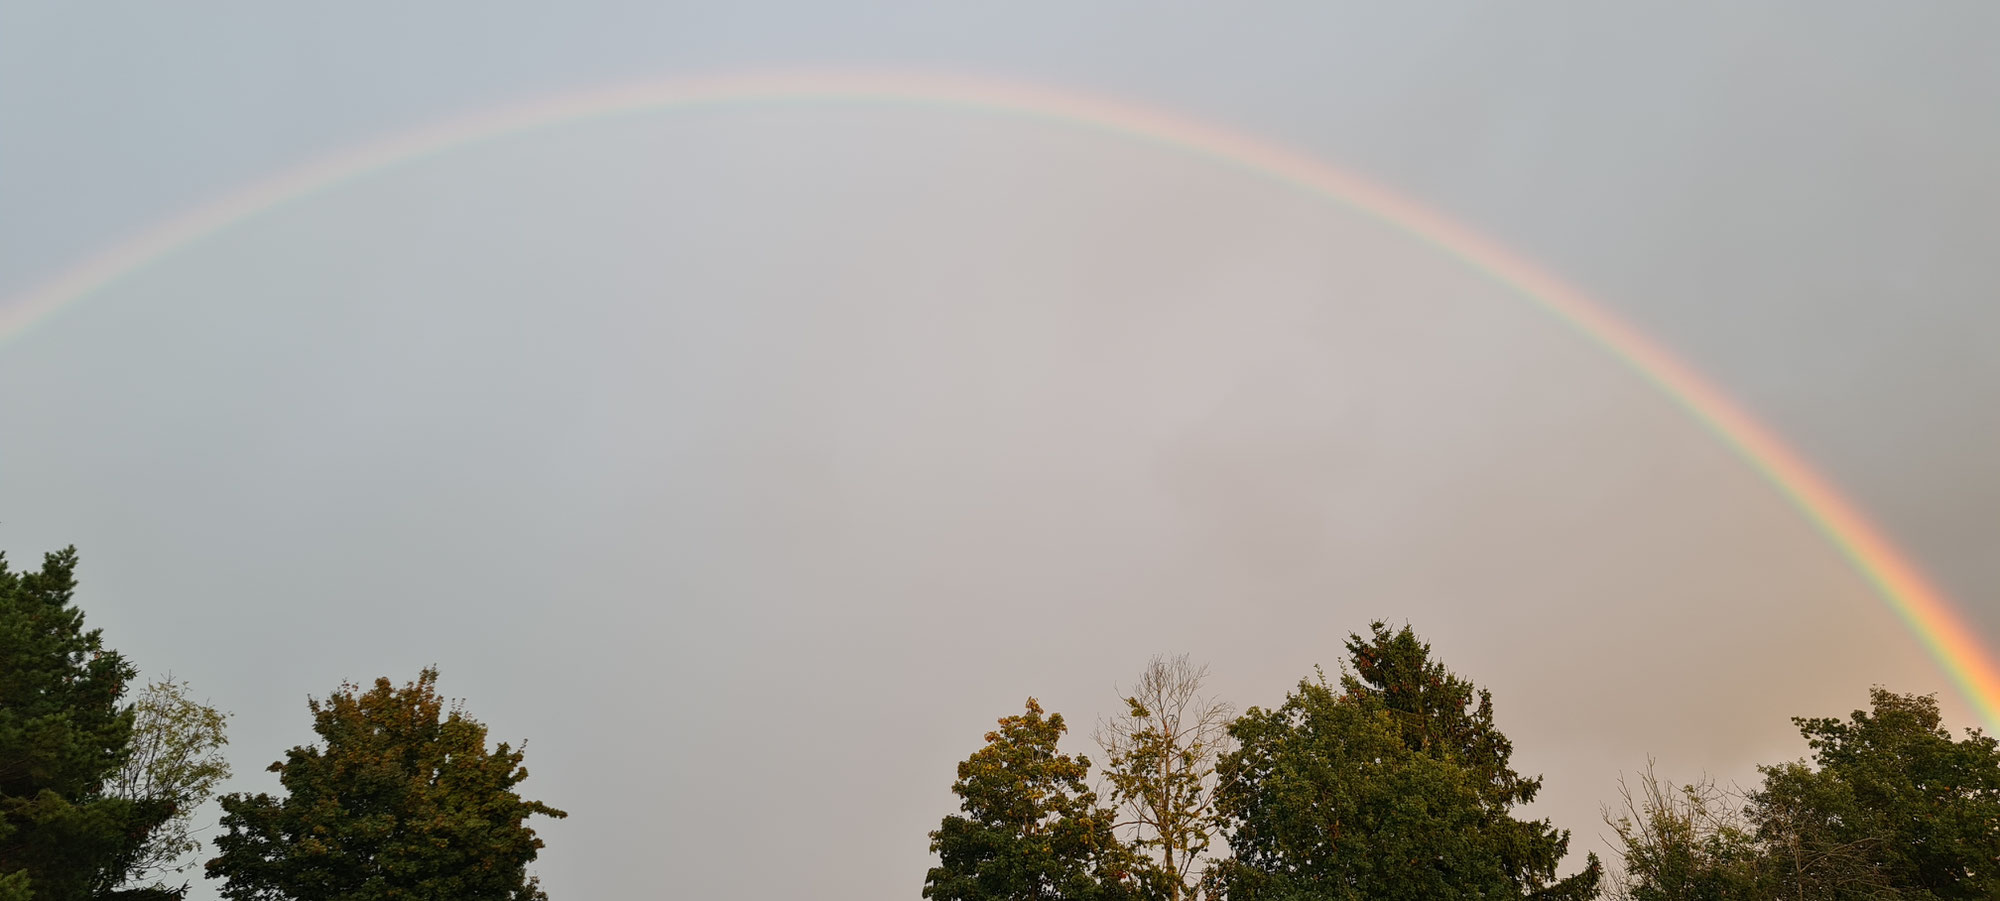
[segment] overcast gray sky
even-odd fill
[[[1491,688],[1523,769],[1550,777],[1538,808],[1602,854],[1595,809],[1652,753],[1668,774],[1748,778],[1750,765],[1804,754],[1786,718],[1858,707],[1871,684],[1941,693],[1956,724],[1971,713],[1880,600],[1772,489],[1614,358],[1436,249],[1282,185],[1164,148],[1073,127],[962,110],[825,105],[718,108],[590,121],[469,145],[265,212],[130,274],[0,345],[0,545],[18,565],[77,543],[89,619],[148,673],[174,672],[233,713],[234,790],[274,788],[262,766],[311,736],[304,702],[347,679],[410,678],[427,662],[499,739],[529,740],[527,794],[566,809],[537,868],[554,897],[914,897],[956,762],[1030,693],[1071,718],[1075,750],[1151,653],[1191,652],[1237,705],[1270,704],[1372,618],[1412,621],[1451,666]],[[0,299],[226,191],[343,148],[464,114],[617,83],[775,68],[898,67],[1120,96],[1282,143],[1375,180],[1492,237],[1598,298],[1723,386],[1816,463],[1955,598],[1991,644],[2000,634],[2000,555],[1989,550],[2000,485],[2000,373],[1990,298],[2000,279],[2000,13],[1985,5],[1491,4],[721,4],[573,3],[536,10],[501,4],[0,6]]]

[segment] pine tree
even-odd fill
[[[108,796],[105,788],[129,757],[134,715],[119,702],[135,670],[121,655],[102,646],[101,630],[84,630],[84,613],[73,604],[77,555],[74,547],[46,555],[40,572],[12,572],[0,556],[0,899],[17,894],[41,901],[75,901],[112,896],[155,829],[173,813],[168,804]]]
[[[1585,899],[1597,897],[1602,868],[1594,853],[1581,873],[1559,880],[1554,875],[1568,848],[1569,831],[1554,829],[1548,820],[1524,821],[1510,816],[1513,806],[1532,802],[1542,786],[1542,778],[1526,778],[1510,767],[1512,744],[1495,725],[1491,693],[1454,674],[1430,657],[1431,646],[1421,641],[1408,625],[1393,633],[1383,622],[1374,622],[1368,639],[1352,634],[1346,644],[1354,669],[1341,680],[1348,695],[1380,704],[1397,718],[1406,746],[1433,759],[1454,764],[1468,772],[1481,797],[1484,830],[1519,896],[1552,899]]]
[[[1378,622],[1369,641],[1353,635],[1347,645],[1354,665],[1335,688],[1323,676],[1302,681],[1282,706],[1271,710],[1251,708],[1229,728],[1240,747],[1221,759],[1218,805],[1232,857],[1213,866],[1205,882],[1229,901],[1289,901],[1306,898],[1336,901],[1451,901],[1455,899],[1537,899],[1583,901],[1597,897],[1601,868],[1593,854],[1582,873],[1555,879],[1569,837],[1543,821],[1523,822],[1510,816],[1511,806],[1533,799],[1541,780],[1524,778],[1510,768],[1511,743],[1493,725],[1491,697],[1429,659],[1429,649],[1407,628],[1393,634]]]

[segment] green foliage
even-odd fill
[[[219,752],[226,742],[227,715],[191,699],[187,683],[167,679],[150,682],[133,704],[134,720],[130,757],[108,787],[110,795],[162,806],[172,815],[148,837],[127,871],[128,882],[181,873],[194,865],[193,860],[181,861],[200,847],[192,817],[231,771]]]
[[[524,822],[535,813],[559,818],[567,815],[542,803],[522,800],[514,787],[527,777],[521,752],[504,743],[488,752],[485,727],[454,707],[447,716],[435,688],[437,670],[427,667],[416,681],[399,690],[383,677],[366,693],[348,683],[323,702],[308,701],[323,747],[296,747],[270,769],[279,774],[287,796],[233,794],[222,797],[224,834],[215,841],[220,854],[206,865],[208,876],[227,880],[222,893],[234,901],[378,901],[433,898],[457,901],[545,901],[546,895],[526,870],[544,844]]]
[[[1251,708],[1230,727],[1240,747],[1221,761],[1222,783],[1218,803],[1233,857],[1212,867],[1211,887],[1232,901],[1319,899],[1326,901],[1383,901],[1499,897],[1510,887],[1497,858],[1482,847],[1479,795],[1463,770],[1407,748],[1397,718],[1386,709],[1342,696],[1323,680],[1302,682],[1278,709]]]
[[[1641,798],[1626,792],[1627,814],[1609,821],[1622,839],[1626,871],[1619,897],[1636,901],[1957,901],[2000,897],[2000,746],[1974,729],[1959,741],[1943,728],[1934,698],[1872,691],[1870,711],[1855,711],[1847,722],[1831,718],[1795,718],[1815,758],[1762,767],[1763,781],[1738,814],[1723,806],[1724,794],[1705,781],[1677,793],[1661,787],[1648,771]]]
[[[33,901],[33,895],[30,885],[30,880],[26,871],[19,871],[0,877],[0,901]]]
[[[1873,817],[1857,807],[1851,787],[1822,776],[1803,763],[1795,762],[1760,768],[1766,776],[1762,790],[1753,794],[1749,813],[1755,820],[1759,845],[1760,899],[1797,899],[1801,901],[1830,901],[1926,898],[1931,896],[1908,895],[1897,889],[1879,863],[1878,853],[1885,837],[1868,823]]]
[[[1560,880],[1554,875],[1568,849],[1569,832],[1554,829],[1548,820],[1524,821],[1511,817],[1511,807],[1533,801],[1542,784],[1541,778],[1525,778],[1510,767],[1512,744],[1495,726],[1491,693],[1451,673],[1430,657],[1430,646],[1420,641],[1408,625],[1393,633],[1382,622],[1375,622],[1368,640],[1352,634],[1346,644],[1355,670],[1341,680],[1349,697],[1378,703],[1394,714],[1401,726],[1406,746],[1433,759],[1462,768],[1481,797],[1482,835],[1507,872],[1515,896],[1548,899],[1595,899],[1603,869],[1593,853],[1582,872]]]
[[[72,901],[110,896],[141,853],[149,835],[173,813],[164,803],[109,796],[104,789],[127,761],[134,715],[119,702],[135,670],[117,652],[104,649],[99,630],[83,630],[83,613],[72,604],[77,558],[74,548],[47,555],[39,572],[12,572],[0,557],[0,899],[31,896],[38,901]]]
[[[1275,711],[1253,708],[1230,727],[1241,747],[1221,759],[1218,805],[1233,858],[1212,868],[1211,886],[1231,901],[1293,899],[1442,901],[1463,898],[1589,899],[1596,897],[1602,869],[1593,855],[1584,871],[1564,879],[1554,878],[1569,838],[1543,821],[1517,821],[1509,808],[1532,799],[1541,780],[1523,778],[1507,765],[1512,746],[1493,724],[1491,698],[1429,659],[1429,649],[1407,627],[1395,634],[1376,622],[1372,639],[1350,638],[1355,673],[1343,676],[1338,692],[1324,678],[1303,681]]]
[[[1098,798],[1084,785],[1091,765],[1087,757],[1062,755],[1056,745],[1066,729],[1061,714],[1046,715],[1036,700],[1029,698],[1024,714],[999,719],[999,729],[985,735],[986,745],[959,764],[953,790],[962,800],[963,816],[949,815],[931,835],[931,851],[939,856],[939,866],[929,869],[921,897],[943,901],[1110,901],[1149,897],[1157,878],[1112,832],[1113,812],[1098,806]]]
[[[1795,718],[1812,751],[1816,770],[1800,762],[1762,768],[1766,781],[1752,799],[1760,837],[1769,844],[1781,897],[1871,898],[1878,897],[1948,901],[2000,898],[2000,745],[1974,728],[1958,741],[1945,729],[1934,697],[1896,694],[1877,688],[1871,692],[1871,711],[1855,711],[1846,723],[1834,718]]]

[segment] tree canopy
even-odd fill
[[[1826,717],[1794,718],[1813,758],[1760,767],[1762,785],[1746,793],[1727,793],[1705,778],[1678,790],[1647,772],[1636,795],[1627,789],[1625,810],[1607,818],[1619,838],[1626,868],[1617,897],[1631,901],[1951,901],[2000,897],[2000,748],[1975,728],[1957,740],[1943,727],[1935,698],[1873,689],[1870,710],[1855,710],[1847,721]]]
[[[1491,693],[1447,670],[1409,625],[1392,632],[1383,622],[1374,622],[1367,638],[1351,634],[1346,644],[1354,670],[1341,680],[1348,696],[1390,711],[1401,727],[1405,745],[1413,751],[1465,770],[1480,799],[1482,834],[1506,871],[1515,898],[1580,899],[1596,897],[1603,869],[1594,854],[1588,855],[1583,871],[1566,878],[1555,876],[1568,849],[1569,833],[1544,820],[1519,820],[1510,813],[1515,806],[1533,801],[1543,785],[1541,777],[1526,778],[1511,767],[1512,742],[1496,727]]]
[[[1276,901],[1292,899],[1343,901],[1500,897],[1511,887],[1499,857],[1483,841],[1480,795],[1466,770],[1413,751],[1403,741],[1400,721],[1387,709],[1343,696],[1323,679],[1303,681],[1276,709],[1250,708],[1230,729],[1241,747],[1223,758],[1218,804],[1232,856],[1213,867],[1207,884],[1229,901]]]
[[[1087,756],[1061,754],[1057,744],[1067,729],[1060,714],[1047,714],[1036,700],[1029,697],[1023,714],[1001,718],[998,729],[985,735],[987,744],[958,765],[953,791],[961,798],[962,815],[948,815],[931,835],[931,849],[940,862],[928,872],[921,897],[938,901],[1118,901],[1148,897],[1156,877],[1113,833],[1114,812],[1102,806],[1086,784],[1090,766]]]
[[[1616,901],[1967,901],[2000,898],[2000,742],[1972,728],[1954,737],[1934,697],[1872,690],[1869,708],[1838,717],[1794,718],[1810,757],[1762,767],[1754,790],[1725,790],[1706,778],[1678,788],[1647,771],[1635,789],[1621,780],[1622,808],[1605,812],[1624,865],[1610,880],[1594,854],[1563,876],[1570,833],[1514,814],[1537,797],[1544,780],[1517,772],[1490,693],[1448,669],[1411,628],[1376,624],[1347,638],[1341,676],[1302,678],[1279,705],[1231,717],[1229,705],[1200,693],[1208,671],[1183,657],[1156,657],[1098,731],[1107,798],[1090,790],[1091,759],[1062,752],[1065,720],[1029,697],[1021,714],[1004,717],[955,772],[959,809],[932,831],[923,898],[943,901],[1591,901],[1607,886]],[[191,699],[187,684],[155,679],[127,703],[137,673],[75,606],[77,553],[68,549],[46,555],[39,571],[12,571],[0,556],[0,901],[172,901],[186,892],[164,882],[199,845],[193,814],[228,773],[224,714]],[[282,792],[227,795],[208,873],[231,901],[548,901],[529,868],[545,845],[527,820],[566,813],[520,795],[525,751],[504,742],[489,748],[487,727],[438,696],[434,666],[409,683],[343,684],[324,700],[307,700],[319,744],[292,748],[274,765]]]
[[[1801,762],[1763,768],[1765,784],[1751,799],[1760,821],[1760,834],[1774,845],[1774,852],[1795,851],[1794,862],[1802,865],[1805,855],[1843,847],[1857,850],[1864,867],[1906,898],[1951,901],[2000,898],[2000,745],[1974,728],[1958,741],[1941,724],[1941,714],[1933,696],[1899,695],[1877,687],[1871,693],[1869,710],[1855,710],[1847,721],[1826,717],[1793,719],[1813,752],[1813,767]]]
[[[448,898],[457,901],[545,901],[546,895],[526,870],[544,844],[525,822],[533,814],[561,818],[567,814],[540,802],[523,800],[514,788],[527,777],[522,751],[503,743],[488,751],[485,727],[455,707],[447,712],[435,688],[438,671],[427,667],[414,682],[399,689],[382,677],[367,691],[347,683],[324,701],[308,701],[322,747],[295,747],[269,769],[279,774],[285,796],[233,794],[222,797],[224,833],[215,840],[220,854],[206,864],[209,877],[224,879],[223,894],[234,901],[387,901],[411,898]]]
[[[1446,670],[1407,626],[1397,633],[1376,622],[1369,638],[1349,636],[1352,671],[1343,675],[1337,691],[1323,676],[1302,681],[1278,709],[1251,708],[1230,727],[1241,747],[1222,759],[1219,805],[1233,857],[1216,865],[1210,884],[1230,901],[1273,899],[1415,899],[1500,898],[1587,899],[1596,897],[1602,869],[1593,854],[1580,874],[1556,877],[1569,837],[1543,821],[1521,821],[1510,815],[1511,806],[1533,799],[1541,780],[1524,778],[1510,768],[1511,745],[1494,725],[1490,695]]]

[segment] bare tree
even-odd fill
[[[1109,786],[1108,794],[1130,818],[1118,825],[1132,830],[1134,845],[1155,856],[1164,874],[1172,901],[1194,897],[1195,862],[1211,847],[1216,761],[1228,740],[1227,727],[1234,712],[1228,704],[1201,693],[1209,668],[1192,664],[1187,655],[1154,656],[1133,689],[1120,695],[1126,712],[1099,723],[1095,738],[1108,757],[1102,773]]]
[[[1746,897],[1758,881],[1759,850],[1752,825],[1742,815],[1745,799],[1742,793],[1721,788],[1707,775],[1684,787],[1658,778],[1651,759],[1635,787],[1619,776],[1620,809],[1604,808],[1603,820],[1615,833],[1624,864],[1612,881],[1610,896],[1613,901],[1673,901],[1723,897]]]
[[[1612,901],[1675,901],[1717,898],[1770,898],[1774,901],[1817,901],[1821,899],[1867,899],[1885,901],[1901,897],[1870,857],[1877,840],[1841,841],[1830,836],[1824,813],[1785,784],[1805,770],[1796,764],[1767,768],[1767,788],[1753,793],[1721,788],[1708,776],[1682,787],[1658,778],[1651,760],[1635,788],[1620,776],[1621,809],[1604,809],[1604,822],[1612,828],[1623,856],[1623,872],[1615,876],[1609,896]]]

